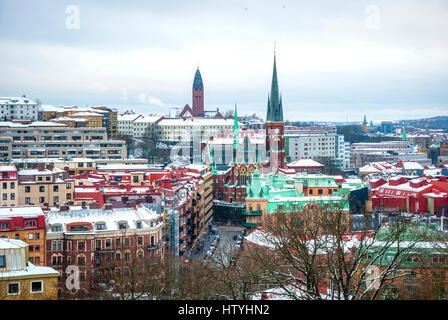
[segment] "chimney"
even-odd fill
[[[44,171],[45,169],[44,164],[39,163],[38,165],[37,163],[37,170],[40,171]]]

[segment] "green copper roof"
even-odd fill
[[[402,141],[406,141],[407,140],[407,136],[406,127],[403,126],[402,133]]]
[[[199,91],[203,90],[203,84],[201,74],[198,67],[198,69],[197,69],[194,77],[193,88],[195,91]]]
[[[276,64],[276,57],[274,54],[274,60],[273,73],[271,87],[270,95],[268,96],[267,115],[266,122],[283,122],[282,98],[279,92],[279,88],[278,84]]]
[[[363,123],[366,124],[367,124],[366,115],[364,115],[364,118]]]

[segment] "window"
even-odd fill
[[[86,264],[86,260],[84,255],[79,255],[77,259],[78,263],[78,265],[83,266]]]
[[[8,283],[8,295],[16,295],[20,294],[20,284],[19,282],[15,282],[13,283]]]
[[[3,200],[7,200],[7,193],[3,193]]]
[[[6,267],[6,259],[5,255],[0,255],[0,268],[2,268]]]
[[[34,261],[33,257],[29,257],[29,262],[32,263],[33,263],[33,259]]]
[[[13,200],[15,200],[15,193],[11,193],[10,195],[10,199]]]
[[[40,239],[40,233],[35,233],[35,239]]]
[[[130,244],[130,238],[128,237],[124,239],[124,244],[125,246],[129,246]]]
[[[55,265],[57,264],[57,257],[58,256],[54,255],[52,257],[52,264]]]
[[[141,221],[137,221],[136,226],[138,229],[142,228],[142,222]]]
[[[121,261],[121,255],[119,252],[115,254],[115,260],[117,261]]]
[[[313,193],[313,189],[310,189],[309,192],[310,195],[314,194]]]
[[[46,179],[46,181],[50,181],[51,179],[51,177],[47,176]]]
[[[77,243],[78,247],[78,251],[85,251],[85,242],[81,241]]]
[[[40,251],[40,245],[38,244],[35,245],[35,250],[36,252]]]
[[[130,261],[130,252],[125,252],[124,259],[127,263],[128,262]]]
[[[40,262],[40,257],[35,257],[35,262],[36,264]]]
[[[25,197],[25,203],[28,203],[26,204],[30,203],[30,197]]]
[[[318,189],[318,194],[321,195],[323,194],[323,190],[322,189]]]
[[[96,241],[96,250],[100,250],[101,248],[101,241],[102,240],[98,239]]]
[[[42,181],[42,177],[40,175],[38,178],[38,181]]]
[[[39,192],[45,192],[45,186],[39,186]]]
[[[39,203],[44,203],[45,202],[45,198],[44,197],[40,197],[39,199]]]
[[[33,233],[29,233],[28,235],[28,239],[31,240],[33,239],[34,234]]]
[[[58,186],[53,186],[53,190],[54,192],[58,192],[59,190]]]
[[[119,229],[126,229],[127,227],[127,223],[125,222],[119,222]]]
[[[144,237],[140,236],[138,238],[138,245],[143,245],[143,238]]]
[[[106,228],[106,227],[105,223],[99,223],[96,225],[96,229],[99,230],[105,230]]]
[[[69,189],[71,188],[71,183],[66,183],[66,188]]]
[[[116,238],[115,243],[116,241],[116,247],[119,247],[121,244],[121,239],[120,238]]]
[[[36,220],[26,220],[25,223],[25,227],[33,227],[37,225],[37,224]]]
[[[0,229],[9,229],[9,223],[1,223],[0,225]]]
[[[57,225],[53,226],[53,231],[56,232],[61,232],[62,230],[62,226],[60,225]]]
[[[28,193],[29,193],[31,189],[30,186],[25,186],[25,192]]]
[[[110,248],[111,246],[111,239],[106,239],[105,242],[105,246],[106,248]]]
[[[39,293],[43,292],[43,281],[32,281],[31,284],[30,289],[32,290],[29,292],[34,293]]]
[[[29,252],[33,252],[34,250],[34,246],[33,245],[29,245]]]
[[[59,200],[58,196],[54,196],[53,198],[53,202],[56,203],[60,202],[59,201]]]

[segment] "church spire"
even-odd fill
[[[268,98],[267,115],[266,122],[283,122],[283,114],[281,97],[280,96],[278,83],[276,63],[276,53],[274,50],[274,58],[273,73],[270,94]]]
[[[238,121],[237,110],[237,106],[235,103],[234,118],[233,139],[233,161],[235,164],[236,160],[236,152],[239,140],[239,134]]]

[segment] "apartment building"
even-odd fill
[[[18,175],[16,167],[9,165],[4,166],[0,166],[0,196],[1,194],[0,202],[1,206],[14,206],[18,205]]]
[[[36,266],[28,261],[29,245],[20,240],[5,238],[0,238],[0,300],[56,300],[58,297],[58,282],[59,272],[50,267]]]
[[[344,141],[344,135],[317,133],[319,130],[315,133],[309,134],[286,134],[287,146],[287,160],[291,162],[298,159],[305,158],[316,159],[320,157],[327,157],[332,158],[336,165],[340,168],[346,169],[350,168],[350,154],[349,143]]]
[[[351,167],[356,168],[362,167],[368,163],[373,162],[379,162],[381,161],[392,162],[396,161],[398,155],[412,155],[414,152],[414,145],[412,141],[382,141],[384,142],[366,143],[352,143],[350,147],[350,159]],[[400,159],[403,160],[413,160],[411,159]]]
[[[36,169],[39,165],[44,166],[52,165],[56,168],[62,169],[66,171],[71,175],[75,175],[88,172],[93,172],[96,168],[96,163],[94,159],[88,158],[74,158],[66,157],[64,158],[46,158],[16,159],[12,159],[11,163],[15,165],[18,169]]]
[[[68,126],[79,127],[102,127],[106,129],[108,138],[113,138],[118,134],[117,117],[117,110],[115,109],[108,108],[104,106],[80,107],[76,106],[66,106],[56,107],[49,105],[42,105],[40,108],[40,119],[47,121],[53,121],[67,124]]]
[[[21,240],[28,244],[28,261],[36,265],[45,266],[45,261],[46,245],[45,240],[46,234],[45,215],[40,207],[4,207],[0,209],[0,237],[7,237],[11,239]]]
[[[138,119],[138,118],[143,116],[140,114],[132,114],[126,113],[124,114],[118,115],[117,120],[118,133],[123,135],[132,136],[134,135],[134,121]]]
[[[51,211],[47,217],[47,265],[52,267],[59,271],[64,271],[67,265],[76,265],[79,269],[79,279],[82,287],[88,287],[90,282],[97,276],[104,276],[109,275],[113,272],[129,272],[128,265],[136,258],[142,258],[146,255],[155,254],[163,254],[162,237],[163,217],[144,206],[134,208],[107,209],[88,209],[65,211],[69,208],[61,208],[62,211]],[[62,273],[60,285],[64,285],[66,275]]]
[[[58,206],[68,201],[73,201],[74,182],[67,171],[55,167],[51,165],[44,166],[40,165],[35,169],[23,169],[18,171],[18,205],[37,205],[45,207],[52,206]]]
[[[38,104],[30,99],[24,95],[21,97],[0,97],[0,117],[1,121],[7,121],[15,119],[24,119],[34,121],[38,121]]]
[[[49,122],[32,122],[27,124],[12,122],[0,122],[0,134],[1,138],[8,137],[12,138],[8,142],[8,149],[11,150],[10,155],[11,158],[59,158],[68,156],[97,159],[124,159],[127,155],[125,141],[119,140],[108,140],[107,136],[107,132],[105,128],[73,128],[60,124]]]

